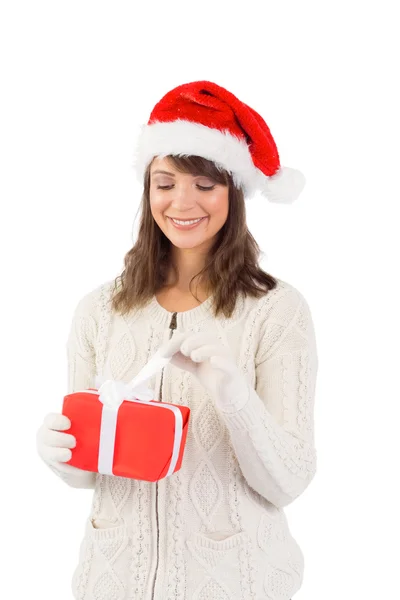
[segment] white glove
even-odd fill
[[[37,450],[40,456],[50,469],[69,485],[76,488],[84,488],[89,489],[94,487],[96,479],[96,473],[77,468],[71,465],[65,464],[71,457],[72,453],[70,448],[74,448],[76,444],[76,440],[74,436],[63,431],[69,429],[71,425],[70,419],[66,415],[55,413],[49,413],[45,418],[43,423],[37,432],[36,440]]]
[[[172,365],[192,373],[209,393],[220,410],[227,413],[236,412],[249,401],[249,386],[236,364],[230,349],[222,344],[213,332],[178,333],[161,347],[160,354],[169,359]]]

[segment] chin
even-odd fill
[[[177,248],[182,249],[193,249],[197,247],[202,245],[206,240],[204,240],[194,243],[190,243],[190,240],[186,243],[176,242],[175,241],[168,238],[173,245]]]

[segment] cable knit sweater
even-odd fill
[[[259,299],[239,296],[232,318],[214,317],[211,310],[212,296],[196,308],[174,314],[163,308],[154,296],[145,308],[133,310],[125,317],[112,313],[110,304],[113,281],[106,282],[81,298],[75,310],[68,340],[68,393],[96,386],[106,378],[130,381],[161,345],[175,333],[212,330],[223,344],[229,345],[251,389],[247,404],[231,414],[224,414],[191,374],[168,364],[147,383],[156,390],[156,400],[189,406],[191,410],[185,453],[180,471],[156,483],[81,471],[76,475],[61,476],[70,486],[94,488],[91,509],[85,525],[76,568],[72,580],[73,597],[81,600],[290,600],[301,586],[304,570],[304,555],[290,532],[284,507],[294,501],[309,485],[316,471],[316,451],[314,441],[314,401],[318,363],[313,322],[306,299],[294,286],[277,278],[278,286]]]

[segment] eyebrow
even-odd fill
[[[173,177],[175,178],[175,174],[171,172],[164,170],[156,169],[158,170],[154,170],[151,175],[153,178],[153,176],[158,174],[162,174]],[[207,179],[213,180],[214,179],[210,176],[204,175],[198,175],[193,177],[203,177]]]
[[[164,170],[156,170],[154,171],[153,171],[152,175],[159,174],[169,175],[170,176],[175,177],[175,174]]]

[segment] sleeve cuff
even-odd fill
[[[266,410],[264,404],[255,391],[249,387],[249,393],[248,398],[241,402],[237,402],[229,407],[226,406],[219,408],[224,417],[225,422],[233,428],[238,430],[258,428],[265,418]]]

